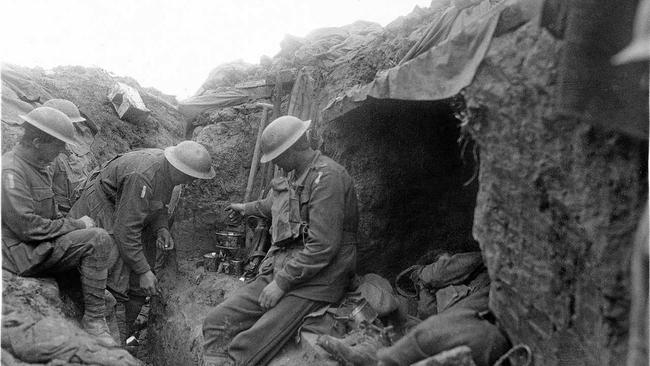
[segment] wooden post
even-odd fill
[[[278,118],[281,114],[282,92],[283,82],[282,84],[280,72],[276,73],[276,74],[276,82],[274,90],[274,118]],[[272,168],[273,174],[268,173],[269,181],[274,178],[280,176],[280,170],[278,166],[273,165],[273,170]]]
[[[262,118],[259,125],[257,137],[253,155],[252,161],[245,193],[244,198],[244,202],[249,202],[254,180],[255,176],[259,163],[259,159],[261,140],[262,133],[266,125],[268,118],[268,110],[274,106],[264,103],[257,103],[263,107],[263,113]]]

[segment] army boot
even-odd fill
[[[81,281],[85,311],[81,324],[82,328],[97,340],[101,344],[107,347],[115,347],[117,344],[111,335],[105,318],[106,314],[106,282],[107,270],[98,268],[87,262],[82,262],[81,269]]]
[[[119,344],[120,342],[120,334],[117,321],[116,312],[116,305],[117,303],[115,297],[107,290],[105,291],[106,321],[108,325],[109,331],[113,339]]]
[[[89,334],[100,344],[106,347],[117,347],[118,345],[111,335],[107,324],[105,318],[95,318],[87,317],[85,314],[81,323],[83,329]]]
[[[381,341],[373,337],[359,337],[339,339],[326,335],[318,336],[317,344],[327,351],[332,357],[344,365],[365,366],[373,366],[377,364],[377,350],[384,346]]]

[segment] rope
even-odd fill
[[[405,297],[410,298],[415,298],[419,296],[418,286],[414,284],[415,290],[415,292],[409,292],[405,290],[400,287],[399,283],[401,279],[404,275],[409,274],[414,270],[420,267],[419,265],[413,265],[398,274],[395,280],[395,288],[399,294]]]

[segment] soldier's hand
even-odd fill
[[[284,291],[280,288],[274,280],[266,286],[261,293],[258,300],[261,307],[265,309],[269,309],[275,306],[278,302],[284,295]]]
[[[243,218],[244,212],[244,204],[240,203],[232,203],[227,208],[226,206],[225,211],[228,215],[229,223],[234,224],[238,224],[241,220]]]
[[[174,241],[168,229],[163,227],[164,228],[160,228],[157,232],[157,236],[156,245],[159,249],[164,250],[172,250],[174,247]]]
[[[92,228],[96,226],[94,220],[88,216],[85,215],[82,217],[78,219],[83,222],[85,224],[85,228]]]
[[[139,282],[140,288],[144,291],[147,296],[152,296],[158,294],[157,282],[158,282],[156,277],[151,270],[140,275]]]

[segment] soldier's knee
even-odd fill
[[[219,332],[223,330],[226,325],[226,319],[225,314],[221,311],[220,306],[211,310],[207,315],[203,322],[202,329],[204,335],[209,334],[212,332]]]
[[[101,228],[91,228],[85,230],[89,230],[90,238],[89,243],[94,247],[94,252],[99,256],[108,258],[110,252],[113,245],[113,241],[111,237],[105,229]]]

